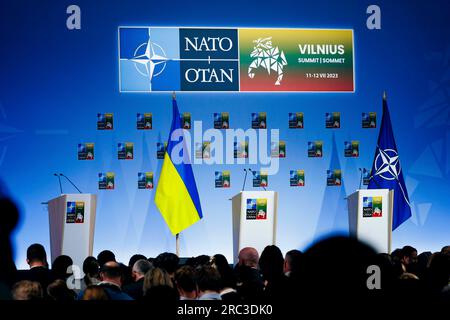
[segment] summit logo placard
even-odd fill
[[[284,92],[288,91],[307,92],[354,92],[353,30],[303,29],[215,28],[173,27],[118,27],[119,63],[119,92],[155,92],[176,91],[195,92],[208,91],[233,92],[256,91],[269,92],[273,91]]]

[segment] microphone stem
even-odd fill
[[[246,183],[247,172],[248,171],[244,169],[245,171],[244,182],[243,183],[242,190],[240,191],[244,191]]]
[[[60,194],[63,194],[62,185],[60,176],[58,175],[59,184],[60,190]]]
[[[80,193],[82,193],[80,189],[66,176],[64,174],[60,174],[67,179],[76,190]]]
[[[359,189],[357,190],[360,190],[361,189],[362,181],[363,172],[361,168],[360,170],[360,174]]]

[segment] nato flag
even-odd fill
[[[387,105],[386,97],[384,94],[383,99],[383,112],[379,135],[372,168],[370,181],[367,189],[387,189],[394,190],[393,219],[392,230],[394,230],[404,222],[411,217],[411,209],[402,171],[393,132],[389,113]]]

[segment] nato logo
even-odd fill
[[[160,27],[119,27],[119,92],[204,91],[239,91],[239,69],[237,29],[170,28]]]
[[[327,170],[327,178],[329,179],[333,179],[334,177],[334,171],[332,170]]]
[[[372,208],[372,197],[363,197],[363,207],[366,208]]]
[[[67,213],[75,213],[76,203],[74,202],[67,202]]]
[[[297,119],[296,113],[289,113],[289,121],[295,122]]]
[[[106,183],[106,175],[104,173],[99,173],[98,175],[100,184],[102,182]]]
[[[256,210],[256,199],[247,199],[247,210]]]
[[[298,178],[297,171],[295,170],[291,170],[290,173],[290,179],[296,179]]]

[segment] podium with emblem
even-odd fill
[[[354,236],[359,240],[368,244],[374,248],[379,253],[391,253],[392,231],[392,219],[394,191],[387,189],[369,189],[367,190],[358,190],[348,197],[348,209],[349,227],[350,235]]]
[[[84,194],[63,194],[53,199],[48,202],[50,238],[51,256],[52,261],[60,255],[67,255],[71,257],[74,265],[81,267],[85,258],[92,255],[96,212],[96,195],[90,194]]]
[[[274,191],[241,191],[232,198],[233,241],[233,253],[234,263],[238,263],[238,255],[240,250],[245,247],[253,247],[261,254],[262,250],[268,245],[276,245],[276,239],[277,209],[278,194]]]

